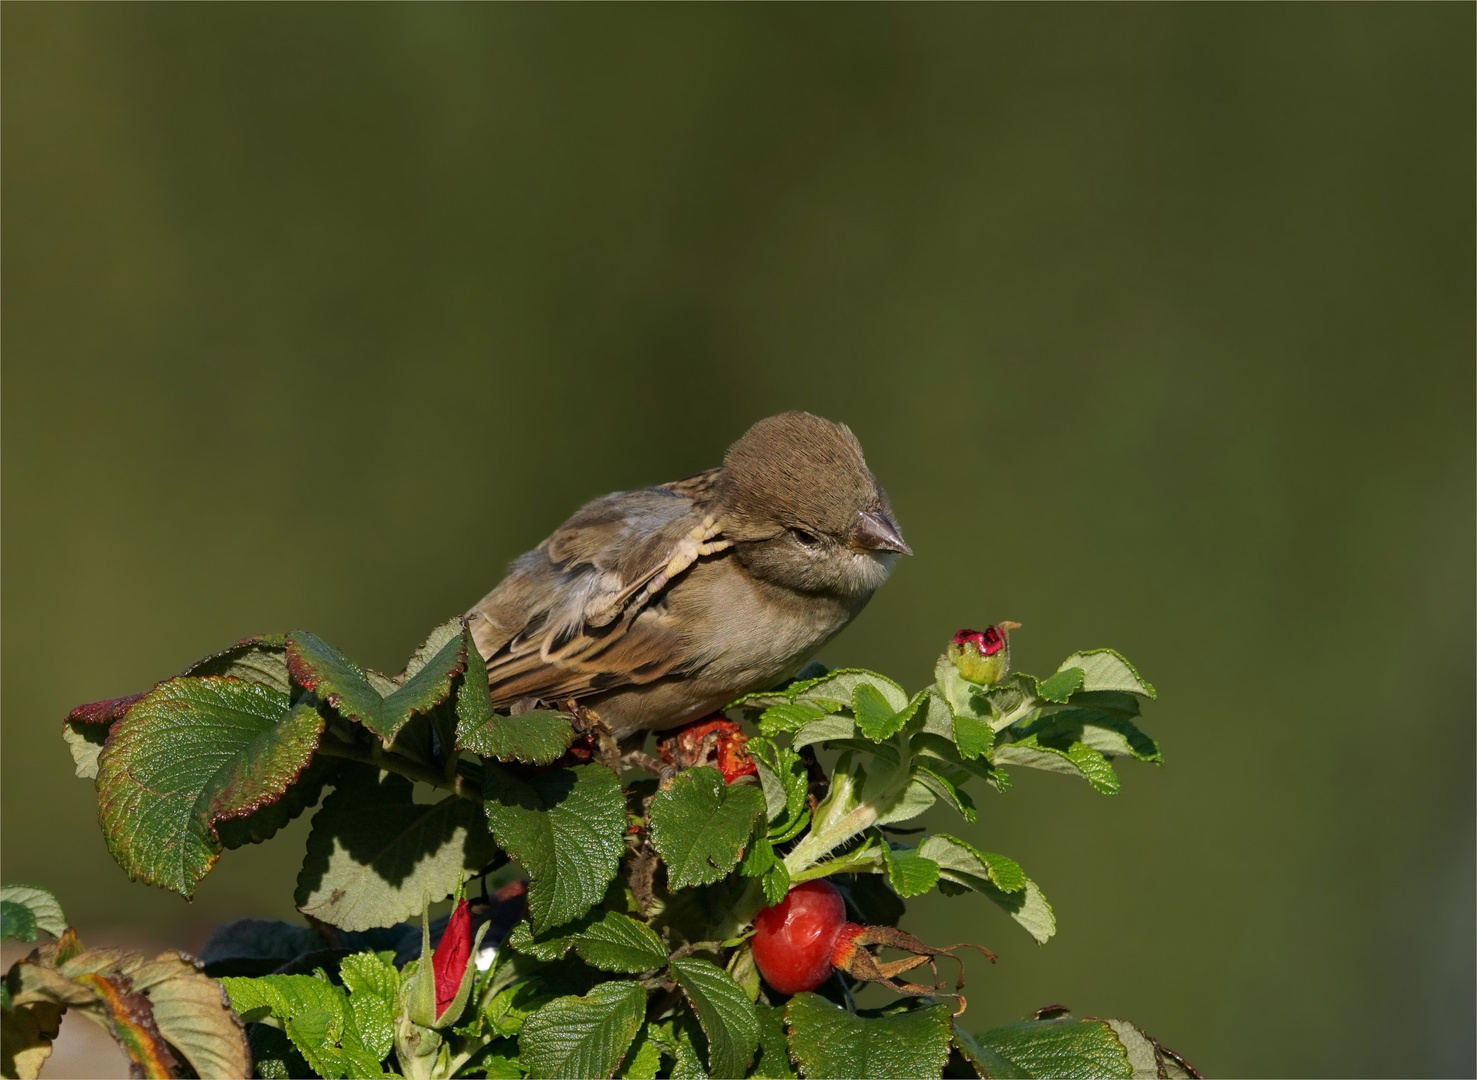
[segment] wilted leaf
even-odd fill
[[[529,907],[535,933],[575,920],[600,901],[616,872],[624,846],[626,819],[624,794],[617,776],[600,764],[553,770],[523,781],[494,763],[486,762],[483,785],[487,820],[498,844],[521,863],[530,876]]]
[[[221,852],[224,839],[218,826],[228,819],[256,815],[282,798],[309,766],[324,728],[323,718],[307,704],[292,708],[287,693],[225,677],[170,679],[131,707],[113,727],[98,763],[99,816],[110,851],[130,876],[190,896]]]
[[[29,1006],[4,1009],[0,1014],[0,1075],[25,1080],[36,1080],[42,1067],[51,1054],[53,1042],[59,1031],[63,1011],[62,1007],[48,1002],[40,1002]]]
[[[725,972],[708,961],[691,956],[671,962],[672,977],[682,989],[698,1018],[707,1037],[709,1073],[716,1077],[744,1077],[759,1042],[758,1019],[753,1005],[741,987]]]
[[[315,817],[294,898],[298,910],[345,930],[356,931],[392,925],[451,895],[460,876],[480,872],[497,854],[477,803],[454,795],[432,804],[416,803],[411,782],[395,774],[378,775],[374,770],[358,767],[343,771],[337,787]]]
[[[763,791],[752,785],[726,785],[719,770],[701,766],[681,772],[671,786],[653,796],[650,809],[650,830],[652,842],[668,867],[668,886],[674,890],[714,882],[727,875],[736,865],[755,824],[766,811]]]
[[[948,1054],[952,1027],[951,1006],[942,1004],[882,1016],[852,1013],[811,992],[793,996],[786,1007],[791,1052],[807,1080],[868,1078],[896,1078],[939,1077]]]
[[[637,982],[612,981],[597,986],[587,996],[556,998],[525,1019],[519,1037],[520,1059],[532,1078],[605,1078],[614,1075],[642,1024],[646,1007],[646,992]]]
[[[244,1078],[251,1074],[251,1062],[247,1037],[241,1022],[228,1004],[221,983],[198,971],[192,963],[177,953],[167,952],[131,972],[133,990],[147,994],[152,1007],[153,1020],[165,1040],[184,1055],[199,1077]]]

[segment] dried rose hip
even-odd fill
[[[713,763],[723,775],[726,783],[732,783],[740,777],[757,775],[757,768],[745,748],[747,738],[739,725],[722,717],[704,719],[687,725],[659,744],[659,754],[664,761],[682,768],[706,763],[709,753],[713,758]]]
[[[763,978],[774,990],[787,995],[815,989],[831,974],[833,953],[844,928],[862,929],[846,921],[844,900],[836,887],[823,880],[811,880],[795,886],[780,903],[761,911],[756,918],[752,945],[755,962]]]

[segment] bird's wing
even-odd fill
[[[698,478],[669,486],[610,495],[586,505],[535,550],[518,559],[505,579],[468,614],[475,641],[485,658],[494,705],[502,707],[527,697],[550,701],[577,698],[622,685],[642,683],[680,672],[684,656],[680,634],[652,602],[669,582],[699,558],[728,546],[717,534],[717,525],[685,491],[673,490]]]

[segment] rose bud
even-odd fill
[[[1019,624],[1008,622],[989,626],[983,631],[962,629],[955,634],[947,650],[948,657],[962,676],[971,682],[986,685],[998,682],[1009,671],[1009,630],[1018,628]]]
[[[435,1007],[438,1020],[457,996],[471,956],[472,938],[471,918],[468,901],[462,898],[457,904],[435,949],[432,960],[435,983]]]

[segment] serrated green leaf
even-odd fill
[[[1096,649],[1071,654],[1059,667],[1058,672],[1074,667],[1082,669],[1084,677],[1081,688],[1086,691],[1115,691],[1153,698],[1157,696],[1154,687],[1141,677],[1131,663],[1114,649]]]
[[[938,796],[948,801],[965,820],[972,823],[976,819],[977,810],[971,797],[962,789],[962,785],[968,778],[968,774],[959,769],[951,769],[939,760],[925,758],[915,762],[914,773],[917,780]]]
[[[494,715],[489,723],[478,729],[458,728],[457,742],[458,748],[503,761],[516,761],[538,765],[547,765],[558,759],[575,739],[573,723],[567,715],[548,710],[535,709],[513,716]]]
[[[952,1008],[945,1003],[883,1016],[852,1013],[811,992],[793,996],[786,1007],[790,1049],[807,1080],[871,1078],[939,1077],[948,1055],[952,1028]]]
[[[548,1003],[525,1019],[519,1037],[520,1059],[532,1078],[610,1078],[621,1064],[643,1021],[646,1005],[646,992],[638,983],[614,980],[597,986],[585,997],[562,997]]]
[[[895,710],[874,683],[861,683],[855,688],[852,707],[857,726],[863,736],[871,741],[880,742],[888,740],[908,722],[921,704],[921,698],[915,698]]]
[[[971,1039],[959,1039],[961,1049],[989,1078],[1004,1075],[1029,1078],[1063,1078],[1067,1080],[1095,1080],[1099,1078],[1130,1078],[1136,1075],[1125,1046],[1108,1022],[1067,1017],[1023,1022],[995,1028],[977,1034]],[[1150,1051],[1148,1076],[1159,1075]],[[999,1068],[1002,1061],[1009,1071]]]
[[[292,707],[287,694],[262,686],[219,676],[173,679],[155,688],[114,725],[98,762],[99,817],[111,854],[132,877],[191,896],[222,850],[221,822],[250,815],[255,817],[282,798],[307,770],[324,730],[324,719],[308,704]],[[251,838],[269,835],[282,820],[280,816]]]
[[[354,1021],[369,1051],[383,1060],[393,1046],[395,1021],[400,1012],[401,973],[386,959],[374,953],[366,952],[343,957],[339,970],[340,978],[349,992],[349,1002]]]
[[[1162,762],[1162,755],[1156,742],[1144,733],[1124,714],[1096,708],[1076,708],[1075,704],[1084,695],[1075,695],[1073,699],[1074,706],[1049,713],[1032,722],[1024,730],[1059,745],[1072,742],[1081,742],[1107,756],[1132,756],[1138,760],[1157,764]]]
[[[793,749],[827,741],[851,739],[858,731],[857,723],[851,718],[839,715],[832,715],[808,724],[796,732],[791,745]]]
[[[706,1040],[696,1018],[688,1010],[681,1010],[674,1018],[648,1027],[649,1035],[662,1049],[664,1055],[673,1059],[670,1075],[673,1080],[707,1080],[708,1074],[704,1068],[699,1045]]]
[[[997,746],[992,756],[996,764],[1013,765],[1081,776],[1096,790],[1103,794],[1117,794],[1121,788],[1121,782],[1111,764],[1101,752],[1082,742],[1048,731],[1039,734],[1033,732]]]
[[[29,914],[32,927],[41,929],[55,937],[61,937],[68,925],[60,905],[55,896],[48,891],[37,887],[22,885],[7,885],[0,889],[0,901],[24,907]],[[34,936],[21,939],[34,940]]]
[[[395,924],[452,894],[460,877],[480,872],[497,854],[477,803],[453,795],[432,804],[416,803],[412,782],[400,776],[357,767],[343,771],[336,787],[314,819],[294,899],[299,911],[345,930],[358,931]]]
[[[247,637],[239,640],[224,650],[198,660],[184,671],[180,676],[223,676],[261,685],[286,693],[291,691],[291,682],[287,668],[285,634]]]
[[[294,682],[317,695],[344,718],[361,724],[379,736],[387,747],[412,716],[426,714],[449,698],[454,678],[465,670],[466,658],[463,636],[451,636],[428,662],[385,697],[360,670],[333,647],[307,631],[296,630],[287,635],[287,664]]]
[[[231,1000],[232,1008],[245,1020],[255,1020],[270,1015],[281,1024],[282,1029],[316,1074],[328,1080],[341,1080],[346,1077],[383,1077],[380,1061],[365,1044],[356,1025],[345,989],[308,975],[271,975],[258,978],[228,978],[221,980]]]
[[[624,1080],[655,1080],[660,1070],[661,1060],[661,1049],[651,1038],[644,1027],[628,1054],[617,1076]]]
[[[490,761],[483,770],[486,817],[498,844],[521,863],[530,876],[529,907],[535,932],[539,933],[580,917],[603,898],[624,850],[626,819],[624,794],[617,776],[600,764],[553,770],[523,781]]]
[[[716,1077],[743,1077],[759,1043],[758,1019],[753,1005],[741,987],[724,971],[708,961],[693,957],[687,957],[671,962],[672,977],[682,989],[707,1036],[709,1073]]]
[[[0,901],[0,940],[16,940],[24,942],[30,942],[36,939],[37,924],[35,915],[29,907],[22,903],[5,899]]]
[[[727,875],[737,863],[757,821],[765,814],[765,802],[762,790],[752,785],[726,785],[719,770],[700,766],[680,773],[669,788],[659,791],[651,801],[649,821],[652,842],[667,865],[669,888],[674,890],[714,882]]]
[[[935,834],[919,845],[919,854],[932,859],[939,865],[941,884],[945,882],[971,889],[991,899],[1027,930],[1038,943],[1045,943],[1055,932],[1054,914],[1040,889],[1027,877],[1016,863],[1004,856],[980,851],[964,841],[946,834]]]
[[[1082,669],[1074,667],[1068,667],[1060,670],[1049,678],[1041,682],[1038,687],[1038,695],[1045,700],[1058,703],[1066,703],[1072,694],[1082,687],[1084,676]]]
[[[768,707],[758,717],[757,725],[762,735],[771,736],[781,733],[797,731],[806,724],[827,715],[828,710],[810,704],[785,701]]]
[[[765,797],[769,839],[776,844],[794,837],[808,822],[807,796],[809,784],[808,772],[799,754],[792,747],[778,747],[768,738],[758,737],[749,740],[746,747],[755,765]]]
[[[509,947],[547,962],[561,958],[572,946],[584,962],[602,970],[626,973],[638,973],[662,967],[667,961],[667,950],[655,933],[645,924],[616,911],[602,911],[568,925],[564,928],[573,932],[535,938],[526,922],[518,922],[508,940]]]
[[[918,850],[901,845],[893,845],[884,843],[881,847],[885,862],[889,884],[899,897],[907,898],[929,892],[936,884],[939,877],[939,867],[936,862],[919,854]]]
[[[759,1030],[759,1048],[754,1062],[748,1074],[751,1080],[795,1080],[797,1075],[790,1062],[788,1041],[786,1036],[783,1009],[756,1003],[755,1008]]]

